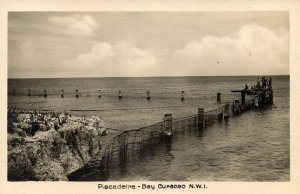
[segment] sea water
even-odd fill
[[[192,180],[223,181],[288,181],[290,173],[290,119],[289,76],[272,76],[274,95],[274,105],[270,108],[258,111],[251,111],[238,117],[232,117],[228,124],[222,123],[213,125],[205,130],[200,135],[197,131],[191,132],[186,132],[175,135],[171,145],[158,145],[150,153],[146,154],[137,161],[133,161],[126,165],[126,169],[121,172],[117,169],[111,171],[108,180],[177,180],[181,181]],[[256,76],[221,76],[217,77],[162,77],[140,78],[72,78],[50,79],[8,79],[8,105],[26,109],[43,109],[61,112],[66,111],[74,115],[83,116],[97,115],[103,119],[107,127],[124,130],[139,128],[162,121],[164,114],[171,113],[176,118],[197,114],[197,109],[201,107],[208,111],[240,98],[240,94],[229,92],[235,89],[243,89],[246,83],[250,87],[256,83]],[[99,180],[97,172],[97,166],[82,175],[78,180]],[[222,102],[216,102],[217,92],[221,92]],[[79,98],[75,98],[75,90],[79,90]],[[47,90],[47,98],[43,97],[43,90]],[[151,99],[147,100],[147,90],[149,90]],[[184,101],[181,100],[181,91],[184,91]],[[122,99],[118,98],[118,91],[121,91]],[[31,97],[26,96],[30,87]],[[63,88],[64,98],[59,97]],[[98,90],[101,90],[102,97],[98,97]]]

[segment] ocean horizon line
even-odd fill
[[[288,74],[282,74],[278,75],[209,75],[185,76],[112,76],[94,77],[23,77],[18,78],[16,77],[7,78],[8,80],[11,79],[80,79],[85,78],[83,79],[89,78],[93,79],[94,78],[169,78],[188,77],[253,77],[272,76],[291,76]]]

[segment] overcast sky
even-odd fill
[[[152,76],[188,76],[231,75],[261,75],[266,74],[271,75],[289,74],[289,17],[288,12],[10,12],[8,16],[8,78],[62,77],[87,77]]]

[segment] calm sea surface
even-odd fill
[[[289,95],[290,81],[289,76],[273,76],[274,106],[263,111],[251,111],[238,117],[231,118],[228,124],[216,124],[206,129],[201,135],[196,131],[176,134],[171,145],[157,145],[150,153],[146,153],[138,160],[129,162],[126,169],[121,172],[117,169],[111,171],[108,180],[177,180],[184,181],[188,180],[223,181],[288,181],[290,176],[290,111]],[[103,119],[107,127],[125,130],[142,127],[156,123],[162,120],[165,113],[171,113],[176,118],[197,114],[197,108],[202,107],[206,110],[211,110],[240,97],[239,95],[230,93],[231,89],[243,89],[246,83],[250,86],[256,83],[256,77],[250,76],[235,76],[231,77],[168,77],[146,78],[82,78],[50,79],[8,79],[8,93],[16,91],[16,96],[8,95],[8,106],[14,106],[27,109],[43,109],[59,111],[67,111],[74,115],[97,115]],[[97,173],[97,166],[83,175],[81,180],[98,180]],[[222,102],[218,103],[216,99],[216,92],[222,92]],[[151,100],[146,100],[146,90],[150,90]],[[181,91],[185,91],[185,101],[180,101]],[[79,89],[80,98],[75,98],[75,89]],[[118,90],[122,90],[123,99],[118,99]],[[48,94],[47,99],[42,96],[44,88]],[[98,98],[97,89],[102,90],[102,97]],[[65,97],[60,99],[60,92],[63,88]],[[30,87],[32,96],[26,96]]]

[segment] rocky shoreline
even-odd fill
[[[90,118],[84,117],[76,117],[66,113],[56,113],[49,111],[25,111],[14,108],[9,108],[8,113],[8,181],[68,181],[68,175],[76,170],[80,168],[99,153],[103,144],[103,136],[107,135],[107,131],[104,123],[100,118],[95,116]]]

